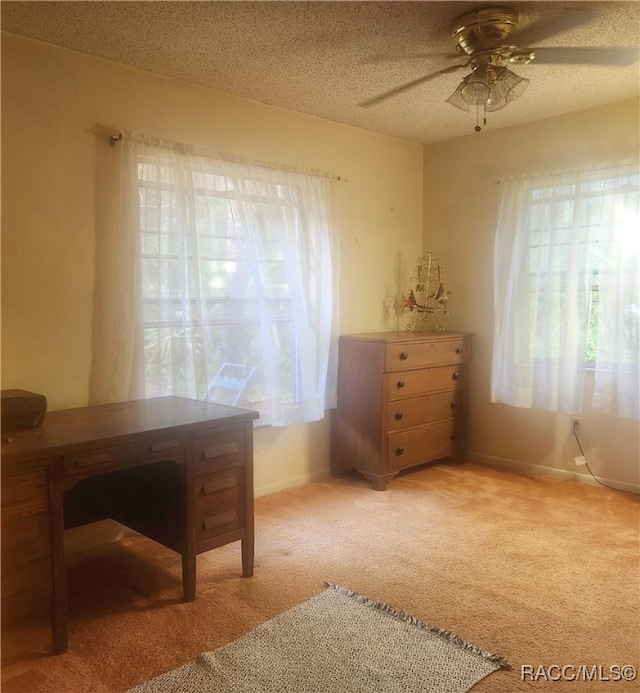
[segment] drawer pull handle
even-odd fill
[[[80,457],[75,461],[75,466],[80,468],[98,465],[107,463],[111,461],[111,455],[108,453],[102,453]]]
[[[397,387],[400,389],[405,387],[405,381],[401,380],[397,382]]]
[[[398,457],[404,454],[404,448],[400,447],[398,447],[395,452]]]
[[[396,411],[395,418],[398,422],[399,421],[403,418],[403,413],[402,411],[398,411],[397,413]]]
[[[450,405],[451,409],[456,409],[457,405],[457,404],[454,400]]]
[[[230,477],[226,477],[222,479],[208,482],[204,484],[202,488],[205,495],[209,495],[224,490],[236,487],[236,478],[232,476]]]
[[[454,380],[458,380],[460,376],[459,372],[454,372],[452,376],[453,381]]]
[[[462,347],[457,347],[456,350],[456,354],[462,354],[463,352],[463,351]]]
[[[236,511],[229,511],[224,513],[213,516],[204,519],[203,524],[205,530],[211,530],[216,528],[236,521]]]
[[[403,360],[403,361],[408,359],[408,353],[406,352],[401,352],[400,355],[400,359]]]
[[[456,435],[454,434],[453,433],[450,437],[451,441],[455,441],[456,439]]]
[[[150,448],[152,452],[160,452],[169,450],[174,449],[180,447],[180,442],[176,439],[170,439],[168,440],[155,441],[150,444]]]
[[[213,459],[215,458],[233,454],[238,454],[238,444],[234,442],[206,447],[203,452],[205,459]]]

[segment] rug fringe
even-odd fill
[[[468,642],[453,632],[426,623],[402,611],[398,610],[384,602],[372,599],[360,593],[335,583],[325,582],[326,587],[334,590],[353,598],[360,603],[371,607],[388,614],[444,639],[467,651],[480,656],[484,659],[493,663],[500,669],[511,670],[512,666],[505,658],[491,653]]]

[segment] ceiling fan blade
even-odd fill
[[[390,98],[394,97],[419,85],[435,78],[441,75],[456,71],[466,66],[468,63],[454,65],[436,72],[428,74],[397,87],[365,101],[359,104],[360,107],[367,107],[378,104]]]
[[[538,48],[531,49],[535,56],[533,60],[533,64],[572,64],[626,66],[635,64],[640,58],[640,48],[631,45],[631,47],[609,48],[580,48],[576,47]]]
[[[588,9],[570,9],[560,16],[556,18],[549,18],[535,22],[516,31],[509,35],[509,42],[514,45],[523,46],[531,46],[536,44],[558,34],[567,32],[589,23],[601,16],[600,12]]]
[[[418,53],[393,56],[377,55],[370,56],[361,61],[365,64],[375,64],[391,62],[396,62],[410,60],[421,60],[444,59],[453,60],[466,57],[459,54],[448,52],[450,53]]]

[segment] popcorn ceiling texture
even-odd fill
[[[368,109],[357,105],[367,99],[452,64],[451,25],[457,16],[488,3],[448,2],[2,2],[2,30],[130,66],[243,97],[416,142],[429,143],[472,133],[476,114],[456,111],[446,101],[468,69],[442,76]],[[489,128],[498,128],[638,96],[640,67],[541,65],[514,66],[515,73],[532,80],[525,96],[501,111],[489,115]],[[493,3],[517,9],[522,27],[537,21],[557,22],[569,8],[596,8],[600,17],[589,25],[545,39],[538,45],[554,47],[636,47],[640,41],[640,2],[503,2]]]

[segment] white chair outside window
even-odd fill
[[[231,406],[236,406],[243,396],[256,367],[224,362],[210,383],[205,399],[211,401]]]

